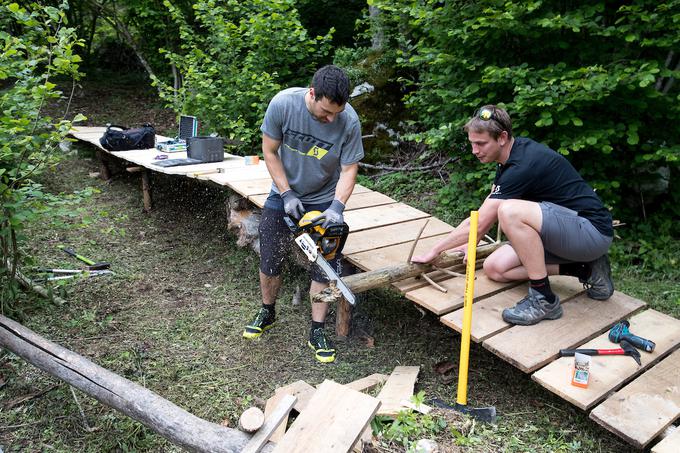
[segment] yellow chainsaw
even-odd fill
[[[284,220],[295,236],[295,241],[310,261],[317,264],[327,276],[331,280],[335,281],[337,287],[351,305],[355,305],[356,300],[354,294],[341,279],[330,265],[327,260],[332,260],[343,248],[349,233],[349,227],[345,222],[327,225],[326,229],[321,226],[323,219],[315,222],[310,221],[323,213],[319,211],[310,211],[305,214],[297,224],[285,214]]]

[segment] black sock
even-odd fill
[[[553,303],[555,300],[555,296],[550,287],[548,276],[544,277],[544,278],[536,280],[530,280],[530,284],[531,288],[541,293],[549,303]]]
[[[311,337],[311,332],[312,332],[316,329],[320,328],[323,329],[325,328],[325,321],[323,322],[317,322],[312,320],[311,324],[311,328],[310,335]]]
[[[590,267],[588,263],[576,262],[571,263],[559,264],[559,275],[574,276],[579,278],[583,280],[587,279],[590,275]]]
[[[272,304],[268,305],[263,303],[261,307],[267,310],[268,310],[270,316],[273,317],[275,316],[275,304]]]

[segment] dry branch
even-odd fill
[[[342,280],[353,292],[358,293],[379,287],[388,285],[394,282],[408,278],[418,276],[423,273],[433,270],[432,264],[426,264],[404,263],[375,270],[343,277]],[[463,256],[459,251],[454,254],[444,253],[433,263],[439,267],[445,268],[463,264]],[[502,245],[502,243],[494,243],[478,247],[477,252],[477,258],[485,258]]]

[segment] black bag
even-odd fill
[[[100,139],[100,143],[106,150],[113,151],[119,151],[141,149],[148,149],[155,148],[155,130],[153,126],[148,123],[139,128],[131,128],[115,125],[107,125],[107,130]]]

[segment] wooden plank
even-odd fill
[[[242,451],[242,453],[257,453],[267,442],[270,438],[272,434],[281,424],[285,424],[289,413],[296,401],[296,397],[286,394],[284,394],[282,398],[277,404],[274,410],[270,414],[269,416],[265,415],[265,420],[264,424],[254,435]]]
[[[355,184],[352,194],[356,194],[373,191],[371,190],[373,189],[369,189],[359,184]]]
[[[361,209],[369,207],[378,206],[396,203],[396,201],[390,197],[379,192],[371,191],[354,194],[349,198],[345,210],[345,212],[351,211],[357,209]]]
[[[223,186],[229,186],[230,182],[235,181],[241,181],[253,179],[263,179],[269,177],[268,171],[265,165],[261,162],[257,165],[246,165],[242,156],[234,164],[227,166],[225,165],[227,161],[219,165],[226,167],[223,173],[217,173],[206,175],[206,179]],[[180,167],[169,167],[172,168],[182,168]]]
[[[412,245],[411,243],[403,243],[395,245],[353,254],[345,257],[348,261],[364,270],[373,270],[392,265],[396,263],[405,263]],[[447,235],[445,234],[422,239],[417,244],[414,254],[423,253],[427,251],[435,244]]]
[[[471,337],[473,341],[480,342],[512,326],[503,320],[501,314],[504,308],[511,307],[528,294],[528,282],[521,285],[504,291],[477,302],[473,306]],[[582,284],[575,277],[559,276],[550,276],[551,286],[554,293],[558,295],[562,303],[567,302],[584,291]],[[440,317],[440,321],[458,332],[462,332],[463,308]]]
[[[655,310],[647,310],[634,316],[630,320],[632,332],[643,337],[653,339],[657,344],[653,353],[642,352],[642,366],[638,366],[631,357],[619,356],[593,357],[590,366],[590,380],[587,389],[571,386],[571,375],[574,361],[573,357],[562,357],[549,364],[532,375],[532,378],[542,386],[584,410],[588,410],[604,399],[608,395],[626,382],[639,375],[680,346],[680,321]],[[616,347],[608,338],[608,332],[578,347],[600,349]]]
[[[662,441],[658,443],[651,449],[651,453],[676,453],[680,452],[680,427],[675,427],[669,435],[665,437]]]
[[[430,217],[430,215],[424,212],[403,203],[392,204],[373,207],[346,212],[344,216],[346,222],[349,226],[351,232],[354,232],[376,227],[400,223],[412,220]]]
[[[239,194],[247,198],[255,195],[268,194],[271,188],[272,182],[271,178],[267,176],[263,178],[235,181],[230,181],[228,185],[232,189]]]
[[[306,410],[299,415],[274,450],[274,452],[296,453],[320,452],[346,452],[351,449],[373,417],[380,404],[379,400],[363,393],[357,392],[327,379],[321,384],[309,403]]]
[[[371,389],[378,385],[382,384],[387,380],[388,376],[378,373],[376,373],[357,380],[344,385],[353,390],[363,392]]]
[[[438,284],[447,289],[446,294],[434,288],[427,286],[407,292],[405,296],[416,303],[438,315],[444,314],[462,307],[464,303],[465,278],[461,277],[449,277],[448,279],[440,281]],[[481,270],[476,272],[476,278],[474,288],[474,302],[483,299],[521,284],[523,282],[497,282],[490,279]]]
[[[372,442],[373,436],[372,429],[370,425],[362,432],[359,440],[356,442],[352,448],[352,453],[363,453],[366,446]]]
[[[421,219],[355,232],[350,234],[343,250],[345,256],[360,252],[372,250],[393,245],[407,243],[412,244],[421,228],[427,219]],[[454,228],[444,222],[431,216],[427,225],[421,236],[421,239],[444,234],[449,232]]]
[[[639,377],[607,399],[590,413],[590,418],[608,430],[624,439],[638,448],[644,448],[680,416],[680,351],[676,351]]]
[[[276,389],[274,394],[288,394],[296,397],[297,401],[293,409],[301,413],[306,407],[310,400],[316,390],[317,389],[303,380],[298,380],[288,385]]]
[[[266,192],[259,195],[254,195],[249,197],[249,200],[259,208],[263,208],[265,202],[268,196],[269,191]],[[368,189],[363,186],[356,184],[352,193],[352,197],[350,199],[355,195],[365,193],[374,192]],[[263,165],[262,161],[259,165]]]
[[[579,296],[574,300],[563,305],[564,314],[560,319],[544,321],[532,326],[514,326],[484,341],[483,346],[495,354],[527,373],[532,372],[556,358],[561,348],[573,348],[599,335],[615,323],[631,315],[644,307],[646,303],[616,291],[608,301],[599,301],[593,300],[584,295]]]
[[[296,396],[296,401],[294,408],[296,411],[301,412],[309,402],[316,389],[305,381],[299,380],[283,387],[277,388],[274,395],[267,400],[265,407],[265,418],[271,414],[286,395]],[[272,434],[270,438],[271,442],[276,442],[282,438],[285,432],[287,419],[287,415],[285,419]]]
[[[405,399],[408,400],[412,397],[419,372],[419,366],[397,366],[393,371],[378,395],[378,398],[382,404],[377,415],[385,415],[396,416],[403,407],[400,402]]]

